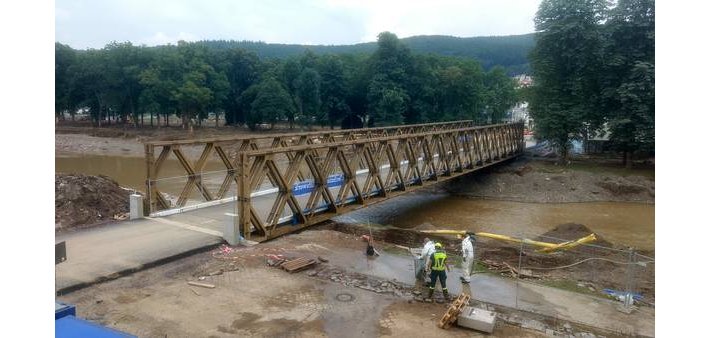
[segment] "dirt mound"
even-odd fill
[[[579,239],[593,233],[591,230],[584,225],[573,223],[566,223],[557,226],[551,230],[540,235],[536,240],[545,241],[550,241],[550,239],[574,240]],[[612,243],[609,242],[597,234],[597,240],[591,244],[607,247],[613,247]]]
[[[129,210],[129,199],[130,191],[122,188],[114,181],[106,176],[95,176],[79,174],[68,174],[56,173],[55,178],[55,231],[83,225],[88,225],[110,220],[125,218]]]
[[[603,181],[597,182],[596,185],[600,187],[605,189],[615,195],[638,194],[638,193],[649,192],[649,189],[645,186],[629,182],[618,181],[607,178]]]
[[[437,230],[438,228],[432,224],[427,222],[420,224],[417,226],[412,229],[414,230]]]

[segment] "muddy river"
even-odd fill
[[[412,193],[337,217],[336,220],[344,222],[370,222],[406,228],[412,228],[428,223],[438,228],[492,232],[511,235],[537,236],[560,224],[569,222],[583,224],[606,239],[618,245],[627,245],[642,249],[654,249],[655,235],[655,206],[650,204],[619,202],[549,203],[526,203],[481,199],[472,199],[440,193]],[[55,172],[70,172],[109,176],[125,187],[144,190],[145,168],[144,158],[112,156],[83,156],[81,157],[56,157],[55,162]],[[167,161],[162,170],[166,176],[185,174],[176,161]],[[210,163],[205,170],[221,170],[225,168],[218,163]]]

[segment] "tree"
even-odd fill
[[[246,113],[251,107],[240,104],[239,98],[246,89],[258,82],[263,66],[261,62],[255,54],[241,49],[228,49],[218,53],[215,57],[215,70],[224,73],[228,82],[228,90],[224,99],[223,104],[225,115],[227,125],[237,125],[246,122]]]
[[[101,51],[92,49],[77,54],[76,63],[68,68],[68,73],[72,74],[70,78],[70,83],[73,100],[76,104],[76,107],[86,107],[88,110],[94,125],[100,127],[102,121],[105,117],[107,112],[107,106],[110,93],[109,81],[106,76],[108,74],[105,56]]]
[[[142,94],[142,106],[146,109],[154,109],[158,112],[162,112],[166,126],[169,126],[169,116],[178,112],[178,105],[173,94],[177,91],[182,81],[181,71],[184,63],[184,56],[177,52],[176,46],[164,46],[155,50],[152,58],[147,68],[142,71],[140,75],[140,82],[144,87]]]
[[[322,123],[327,122],[332,130],[350,111],[346,101],[347,97],[347,85],[345,75],[345,69],[343,63],[337,56],[329,55],[322,58],[322,61],[319,66],[319,72],[321,75],[321,84],[320,88],[322,108],[325,114],[326,122],[322,118],[318,121]]]
[[[654,148],[655,96],[654,74],[655,52],[655,5],[653,0],[620,0],[617,5],[611,12],[610,19],[606,25],[607,41],[604,52],[607,62],[604,68],[603,84],[605,89],[602,93],[602,105],[608,113],[610,140],[613,147],[623,153],[623,161],[626,166],[631,166],[631,157],[637,150],[650,150]]]
[[[61,120],[64,120],[64,115],[67,111],[71,116],[74,119],[76,104],[72,98],[71,76],[70,69],[76,62],[76,52],[71,47],[59,43],[55,43],[55,116]]]
[[[371,83],[368,92],[369,111],[371,112],[371,119],[373,126],[380,126],[397,125],[402,124],[404,118],[403,114],[405,111],[409,98],[402,88],[378,76]]]
[[[294,110],[293,104],[287,92],[279,82],[274,78],[269,76],[258,85],[258,89],[251,105],[251,109],[247,118],[247,123],[250,129],[255,130],[259,123],[267,122],[273,127],[278,121],[292,114]]]
[[[602,56],[602,40],[601,23],[605,20],[608,4],[605,0],[568,1],[564,0],[542,0],[535,18],[536,36],[536,45],[533,49],[530,56],[534,79],[530,108],[531,116],[535,119],[536,134],[540,138],[550,140],[557,148],[562,162],[566,162],[570,139],[580,137],[585,137],[589,131],[599,129],[604,121],[603,112],[599,105],[600,95],[599,78]]]
[[[515,85],[512,79],[506,75],[505,70],[501,67],[497,66],[485,75],[486,83],[485,85],[487,89],[486,98],[486,102],[490,115],[490,122],[495,124],[501,122],[505,116],[505,114],[509,109],[515,105],[516,101]]]
[[[404,115],[407,110],[409,102],[409,96],[405,89],[409,83],[407,71],[411,70],[412,62],[409,50],[401,45],[396,35],[389,32],[383,32],[378,35],[378,48],[369,60],[369,73],[371,77],[368,87],[367,95],[368,109],[375,124],[382,125],[401,124],[405,119]]]
[[[292,105],[295,109],[289,111],[287,116],[286,116],[289,122],[289,128],[293,128],[296,117],[302,115],[303,108],[301,98],[299,95],[299,86],[300,88],[299,78],[303,69],[301,64],[297,57],[293,57],[286,60],[280,67],[280,78],[292,102]]]
[[[302,108],[301,117],[305,125],[309,126],[314,122],[319,122],[324,120],[324,118],[321,114],[321,100],[320,96],[321,84],[321,78],[317,71],[312,68],[305,68],[298,77],[297,82],[297,95]]]

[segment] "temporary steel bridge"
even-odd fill
[[[255,241],[263,241],[319,223],[336,215],[375,203],[505,161],[520,155],[524,150],[523,123],[512,123],[482,126],[475,126],[472,121],[447,122],[375,128],[212,138],[195,140],[155,141],[145,143],[146,165],[146,199],[147,213],[157,215],[189,209],[188,203],[198,203],[191,208],[235,201],[234,233]],[[183,174],[179,180],[180,193],[171,199],[161,190],[171,178],[161,170],[166,162],[176,159]],[[207,162],[224,166],[222,170],[205,172]]]

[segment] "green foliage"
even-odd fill
[[[321,77],[317,71],[312,68],[305,68],[298,77],[297,82],[297,93],[302,109],[300,118],[303,120],[305,125],[309,125],[314,122],[322,122],[326,119],[321,113],[321,95],[320,91],[321,85]]]
[[[655,90],[654,84],[655,6],[653,0],[620,0],[610,9],[610,2],[602,0],[568,1],[560,0],[544,0],[540,5],[535,21],[537,30],[536,45],[530,56],[535,86],[520,93],[530,100],[531,115],[534,119],[537,135],[556,144],[564,161],[569,141],[574,138],[585,138],[608,131],[613,145],[626,154],[639,150],[652,150],[654,142]]]
[[[543,0],[536,15],[535,22],[537,33],[535,46],[531,53],[531,62],[534,78],[534,83],[530,105],[531,115],[535,119],[536,135],[541,138],[549,140],[558,147],[562,161],[566,161],[570,140],[600,127],[603,121],[603,114],[598,104],[600,99],[599,80],[599,70],[602,66],[601,49],[603,40],[601,24],[606,16],[607,4],[605,0],[568,1],[564,0]]]
[[[278,121],[293,113],[294,107],[292,102],[289,97],[288,93],[278,81],[272,77],[268,77],[258,84],[254,99],[251,103],[251,108],[247,118],[247,124],[251,130],[256,129],[258,125],[265,122],[270,124],[271,128]]]
[[[602,93],[602,104],[608,113],[608,124],[612,145],[628,156],[638,150],[649,151],[654,149],[655,139],[654,135],[655,113],[655,3],[650,0],[620,0],[617,5],[611,12],[610,19],[606,26],[607,40],[604,50],[605,56],[609,61],[605,66],[603,81],[605,89]],[[625,157],[626,164],[630,164],[629,160]]]
[[[486,104],[489,115],[489,119],[491,123],[498,123],[502,122],[510,108],[515,105],[516,101],[515,85],[514,80],[505,75],[505,70],[501,67],[495,67],[485,75],[485,87],[487,88],[486,97]]]
[[[369,54],[360,53],[323,55],[320,48],[303,49],[302,53],[282,59],[260,59],[256,53],[232,47],[241,45],[205,42],[149,47],[114,42],[99,50],[74,50],[60,43],[55,44],[56,116],[83,109],[89,112],[95,124],[117,122],[143,124],[144,115],[150,115],[150,124],[167,125],[171,115],[181,118],[183,127],[199,124],[210,114],[224,114],[228,125],[248,124],[252,129],[263,123],[289,122],[292,127],[297,123],[309,128],[314,124],[328,125],[332,128],[340,124],[351,126],[431,122],[459,119],[475,119],[483,123],[489,122],[492,111],[496,120],[505,114],[510,98],[504,68],[496,68],[487,73],[479,62],[469,58],[413,53],[407,45],[394,34],[385,31],[379,36],[377,49],[369,49]],[[424,37],[415,41],[430,41]]]
[[[324,113],[322,117],[317,120],[322,124],[326,123],[332,128],[339,124],[342,119],[351,111],[347,103],[347,87],[344,62],[337,57],[330,55],[325,55],[319,65],[319,72],[321,76],[320,95],[321,93],[321,108]]]
[[[401,43],[413,52],[421,54],[434,54],[440,56],[450,56],[462,58],[479,60],[482,66],[487,70],[497,65],[504,67],[508,75],[522,74],[530,72],[527,55],[534,45],[533,33],[522,35],[500,36],[462,38],[449,36],[417,36],[400,39]],[[373,42],[350,45],[309,45],[275,44],[251,41],[215,40],[217,41],[203,41],[197,42],[212,49],[219,50],[241,49],[253,52],[260,57],[266,59],[284,59],[301,55],[307,50],[316,55],[336,54],[340,55],[371,54],[378,48],[378,44]]]
[[[72,96],[72,89],[70,68],[75,64],[77,56],[75,51],[70,47],[59,43],[55,43],[55,113],[57,117],[62,118],[66,112],[74,115],[77,102],[76,103]]]

